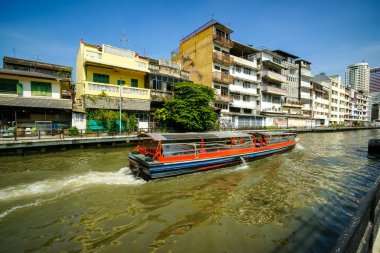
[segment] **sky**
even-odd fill
[[[213,18],[232,29],[231,39],[247,44],[250,44],[257,48],[278,49],[285,51],[311,62],[313,75],[324,72],[328,75],[340,74],[344,83],[344,72],[348,65],[364,61],[369,63],[370,68],[380,66],[380,0],[343,1],[307,0],[294,1],[280,0],[220,1],[202,0],[180,1],[156,0],[92,1],[52,0],[46,1],[0,0],[0,58],[6,56],[39,61],[74,67],[81,38],[88,43],[101,45],[106,44],[130,49],[148,57],[170,59],[171,51],[178,47],[180,39],[187,35]],[[122,37],[129,41],[123,43]]]

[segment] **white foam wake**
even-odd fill
[[[55,180],[46,180],[37,182],[30,184],[19,185],[6,188],[0,190],[0,201],[7,201],[48,194],[57,193],[65,193],[79,190],[90,185],[102,184],[113,185],[132,185],[144,183],[144,181],[140,179],[136,179],[129,171],[128,167],[122,168],[116,172],[89,172],[81,175],[71,176],[66,178]]]

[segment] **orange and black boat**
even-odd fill
[[[202,171],[240,163],[264,156],[285,151],[295,146],[298,140],[296,133],[266,132],[256,132],[251,134],[238,132],[210,132],[206,133],[173,133],[169,134],[149,133],[145,133],[138,136],[139,140],[136,150],[131,153],[128,157],[130,164],[130,168],[134,174],[148,180],[152,179]]]

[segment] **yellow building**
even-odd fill
[[[85,43],[81,41],[77,57],[76,66],[76,103],[80,109],[88,110],[101,108],[106,109],[119,109],[119,98],[122,97],[122,110],[125,111],[135,113],[139,119],[139,128],[148,128],[148,113],[150,110],[150,90],[145,88],[145,82],[146,74],[149,73],[149,60],[132,51],[102,44],[101,46]]]

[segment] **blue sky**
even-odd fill
[[[312,62],[312,73],[317,74],[323,71],[330,75],[339,73],[344,80],[344,72],[347,65],[365,60],[371,67],[380,66],[380,1],[361,0],[363,1],[329,1],[306,0],[300,1],[271,0],[263,1],[210,1],[206,0],[178,1],[146,1],[142,0],[126,1],[40,1],[8,1],[0,0],[0,57],[8,56],[36,60],[75,67],[75,61],[80,39],[92,44],[107,44],[122,47],[120,40],[123,30],[128,40],[126,47],[144,55],[144,49],[147,57],[170,59],[170,52],[179,46],[180,39],[208,21],[213,17],[233,30],[232,39],[259,47],[283,50]]]

